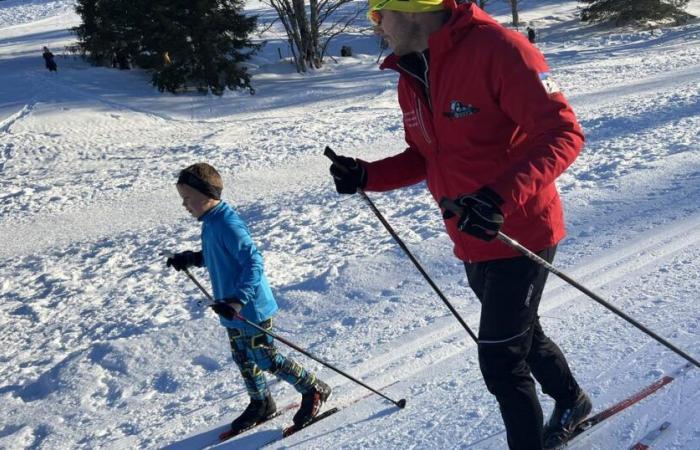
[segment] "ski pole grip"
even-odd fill
[[[464,210],[462,207],[457,204],[452,200],[444,196],[440,201],[439,205],[441,209],[450,211],[459,217],[463,214]]]
[[[337,154],[328,146],[326,146],[324,150],[324,156],[328,157],[332,162],[333,164],[334,165],[340,169],[345,172],[348,172],[348,169],[340,162]]]

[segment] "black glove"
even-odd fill
[[[356,159],[343,156],[337,156],[337,160],[342,166],[342,168],[335,163],[330,166],[330,172],[334,179],[337,192],[341,194],[355,194],[358,189],[362,189],[366,185],[367,179],[366,170]]]
[[[225,299],[224,301],[216,303],[210,306],[217,314],[228,320],[232,320],[238,315],[239,315],[243,307],[243,305],[238,299],[232,298],[230,299]]]
[[[177,253],[167,258],[166,265],[168,267],[172,267],[178,271],[194,266],[198,267],[202,267],[204,263],[203,260],[203,255],[201,251],[197,252],[189,251],[190,250],[179,253]]]
[[[488,241],[493,240],[500,230],[504,222],[504,217],[500,207],[504,203],[499,195],[488,187],[484,187],[476,192],[471,194],[459,196],[454,202],[464,209],[457,223],[457,228],[461,231],[483,240]],[[454,212],[446,210],[443,214],[443,218],[449,219],[455,216]]]

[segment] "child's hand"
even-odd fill
[[[221,302],[218,302],[211,306],[214,312],[228,320],[232,320],[239,315],[243,307],[243,305],[238,299],[233,298],[227,299]]]
[[[168,267],[172,267],[178,271],[194,266],[199,267],[203,267],[203,256],[201,251],[197,252],[189,251],[190,250],[179,253],[177,253],[167,258],[166,265]]]

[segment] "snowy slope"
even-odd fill
[[[339,59],[313,75],[297,75],[288,61],[278,61],[277,48],[286,49],[278,27],[266,32],[267,46],[254,62],[256,96],[229,92],[223,97],[158,94],[148,83],[148,74],[90,67],[78,59],[58,56],[58,74],[45,71],[39,50],[46,44],[58,55],[74,40],[68,29],[78,23],[69,0],[0,1],[0,403],[0,448],[192,448],[208,440],[207,431],[232,419],[248,402],[216,318],[197,307],[198,290],[183,276],[165,269],[162,253],[197,247],[198,226],[181,207],[173,185],[176,171],[196,161],[209,161],[225,174],[225,196],[246,219],[265,258],[267,271],[281,307],[276,324],[280,334],[398,399],[407,398],[409,407],[400,411],[304,357],[295,356],[334,385],[333,404],[352,406],[285,441],[284,446],[300,448],[505,448],[498,408],[481,381],[474,345],[360,199],[336,196],[329,178],[322,147],[372,160],[404,149],[395,75],[377,70],[378,42],[362,31],[340,37],[331,51],[352,44],[356,57]],[[700,23],[654,32],[585,27],[575,21],[576,2],[524,1],[521,19],[536,27],[556,79],[571,101],[588,136],[584,153],[558,182],[566,208],[569,235],[559,248],[556,265],[695,357],[700,356],[700,266]],[[556,278],[551,278],[540,310],[544,327],[564,350],[578,378],[600,410],[683,364],[681,359]],[[390,193],[370,195],[473,329],[477,328],[479,307],[445,236],[438,211],[422,185]],[[700,449],[700,378],[696,369],[589,438],[587,448],[626,448],[664,419],[673,422],[657,448]],[[289,415],[220,448],[256,448],[289,420]],[[280,382],[272,386],[279,406],[297,400],[293,390]],[[259,3],[248,7],[268,22],[274,15]],[[497,17],[505,23],[508,10],[499,7]],[[691,1],[691,11],[700,13],[700,0]],[[553,403],[542,397],[547,414]]]

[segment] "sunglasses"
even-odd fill
[[[372,10],[368,11],[367,16],[370,22],[375,26],[377,26],[381,25],[382,18],[381,13],[380,11],[376,10]]]
[[[381,9],[385,7],[388,3],[393,0],[382,0],[368,10],[367,17],[371,23],[375,26],[379,26],[382,21]]]

